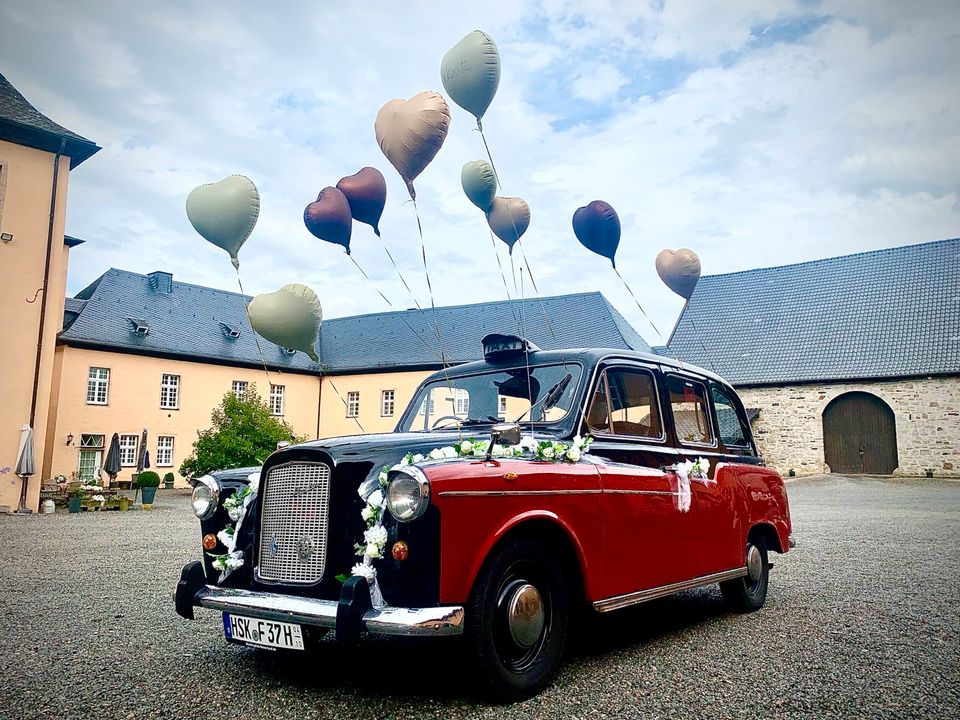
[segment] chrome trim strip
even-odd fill
[[[338,602],[239,589],[223,588],[208,585],[196,593],[194,601],[197,605],[220,612],[230,612],[249,617],[328,628],[336,628]],[[464,608],[460,606],[446,606],[426,608],[410,608],[387,606],[368,610],[363,615],[362,624],[366,630],[380,634],[410,636],[441,636],[458,635],[463,632]]]
[[[649,490],[607,489],[606,489],[602,492],[606,494],[646,495],[673,496],[679,496],[678,492],[671,491]]]
[[[581,490],[509,490],[499,491],[495,490],[487,491],[443,491],[438,493],[439,496],[511,496],[520,495],[543,496],[566,495],[583,495],[600,494],[604,492],[602,489],[585,489]]]
[[[601,613],[619,609],[673,594],[682,591],[741,577],[747,575],[748,571],[746,567],[743,567],[699,577],[689,580],[603,599],[593,602],[594,609]]]

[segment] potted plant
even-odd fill
[[[82,503],[86,496],[86,492],[84,490],[82,484],[71,490],[69,496],[69,513],[79,513],[81,509]]]
[[[168,490],[173,489],[175,477],[172,472],[168,472],[163,476],[164,487]]]
[[[160,484],[160,477],[155,471],[144,471],[139,474],[137,478],[137,484],[142,491],[142,504],[144,509],[152,509],[156,494],[157,489]]]

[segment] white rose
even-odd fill
[[[368,529],[364,533],[364,541],[369,544],[375,544],[381,547],[386,544],[388,535],[387,530],[381,524]]]
[[[375,510],[369,506],[367,506],[362,509],[361,514],[362,519],[366,522],[368,522],[375,517]]]
[[[567,449],[566,454],[567,459],[572,462],[578,462],[581,458],[581,451],[578,447],[574,446]]]
[[[377,489],[367,498],[367,504],[375,508],[379,508],[383,505],[384,499],[384,495],[382,489]]]
[[[431,459],[438,460],[444,457],[443,449],[437,448],[430,451],[429,456]]]
[[[385,486],[389,483],[388,473],[382,470],[378,476],[378,481],[381,486]]]
[[[494,444],[492,449],[492,453],[491,453],[493,457],[503,457],[505,453],[503,446],[498,444]]]
[[[582,449],[584,443],[584,439],[579,434],[574,436],[573,440],[573,444],[577,449]]]
[[[519,446],[524,449],[531,450],[535,448],[537,444],[536,440],[531,436],[525,436],[520,440]]]
[[[551,446],[546,446],[542,451],[542,457],[549,459],[554,457],[554,448]]]
[[[458,457],[458,454],[455,448],[449,446],[442,448],[442,453],[443,457],[449,459]]]
[[[460,443],[460,452],[467,454],[472,452],[474,447],[474,443],[469,440],[465,440]]]
[[[381,555],[381,551],[379,546],[373,543],[368,543],[365,550],[364,555],[372,559],[378,559]]]
[[[421,454],[417,454],[413,456],[413,463],[415,464],[423,462],[425,460],[425,456]]]

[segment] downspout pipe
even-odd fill
[[[62,138],[60,147],[55,156],[53,168],[53,175],[49,216],[47,244],[42,286],[41,290],[42,294],[37,342],[33,388],[29,422],[30,427],[34,427],[38,396],[40,371],[47,300],[47,294],[52,253],[59,171],[59,163],[65,149],[66,139]]]

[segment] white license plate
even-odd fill
[[[223,617],[225,636],[230,639],[261,646],[287,649],[304,650],[301,626],[295,624],[245,617],[224,612]]]

